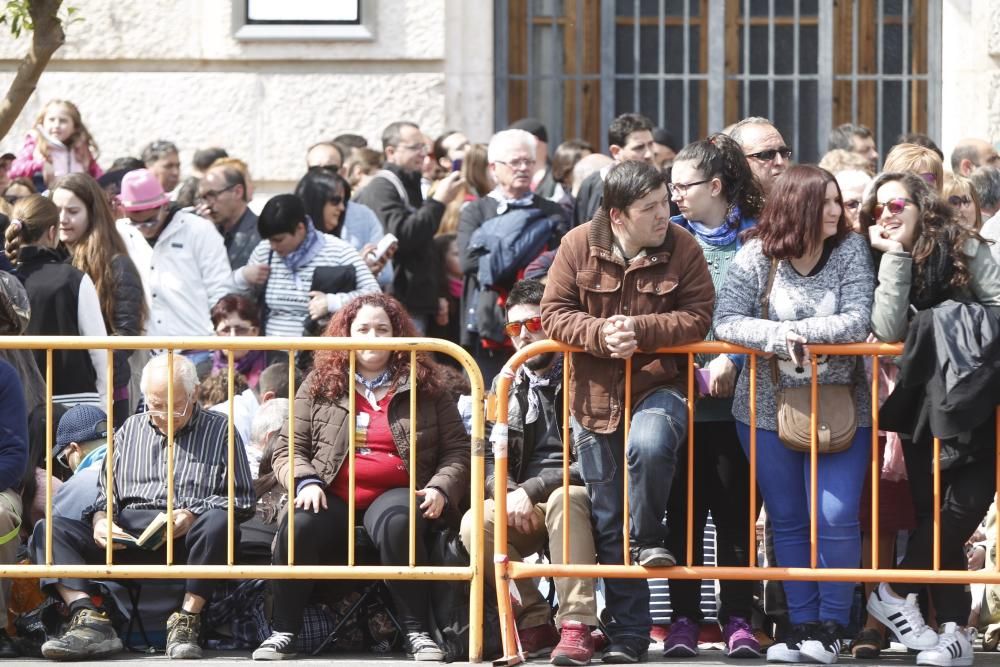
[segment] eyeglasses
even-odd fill
[[[948,197],[948,201],[951,206],[956,207],[968,206],[972,204],[973,200],[967,195],[957,196],[959,195],[953,195]]]
[[[525,320],[508,322],[504,328],[505,332],[510,338],[520,337],[523,325],[530,333],[536,333],[542,330],[542,323],[540,315]]]
[[[898,197],[884,202],[877,202],[874,207],[873,211],[873,215],[876,220],[880,219],[887,208],[891,215],[898,215],[902,213],[908,203],[913,205],[913,201],[902,197]]]
[[[219,336],[247,336],[253,331],[253,327],[248,327],[236,325],[230,325],[226,326],[223,326],[216,329],[216,334]]]
[[[209,203],[213,202],[222,194],[231,190],[239,184],[235,183],[217,191],[211,190],[207,191],[199,195],[197,199],[198,203]]]
[[[508,161],[496,160],[495,163],[505,165],[513,169],[530,168],[536,164],[536,160],[524,158],[525,159],[517,159]]]
[[[405,149],[423,154],[427,154],[429,151],[425,144],[400,144],[395,147]]]
[[[710,182],[712,179],[705,179],[703,180],[685,183],[672,183],[668,184],[668,188],[671,195],[678,196],[686,196],[689,188],[698,185]]]
[[[766,162],[774,160],[777,155],[780,155],[783,159],[788,160],[792,157],[792,149],[786,146],[775,149],[769,149],[750,154],[746,154],[746,157],[751,157]]]
[[[142,220],[137,220],[131,216],[133,214],[128,214],[129,223],[133,226],[143,228],[155,226],[159,222],[162,209],[162,207],[160,208],[150,210],[153,214],[148,219]],[[145,214],[145,211],[140,212]]]
[[[69,448],[67,445],[55,458],[56,462],[60,464],[61,466],[66,468],[70,468],[68,461],[67,456],[69,452]]]
[[[856,199],[851,199],[843,202],[843,206],[847,209],[851,211],[857,210],[861,203],[861,201]]]
[[[174,410],[173,415],[175,419],[183,418],[187,415],[194,401],[188,400],[181,411]],[[168,414],[166,411],[149,409],[147,412],[151,417],[166,418]]]

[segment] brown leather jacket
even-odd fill
[[[711,326],[715,292],[705,258],[696,240],[679,226],[671,224],[661,247],[646,249],[647,254],[627,264],[613,253],[610,218],[599,208],[592,221],[571,230],[564,238],[549,272],[546,290],[541,304],[544,330],[549,337],[582,348],[588,353],[572,355],[570,393],[572,414],[584,428],[601,434],[616,431],[623,412],[625,365],[621,359],[611,359],[600,330],[612,314],[623,314],[634,319],[638,351],[632,358],[632,406],[654,390],[669,385],[686,392],[686,356],[641,354],[658,348],[703,341]]]
[[[450,522],[458,521],[466,507],[470,484],[470,441],[455,403],[446,391],[434,397],[418,390],[416,443],[417,449],[416,489],[435,486],[447,495],[448,502],[444,518]],[[336,400],[311,397],[311,374],[299,388],[295,400],[295,478],[318,477],[327,486],[333,481],[347,458],[349,448],[348,401],[346,395]],[[409,470],[410,434],[410,386],[406,383],[398,388],[389,403],[388,419],[394,442],[401,458]],[[275,446],[272,463],[277,480],[285,487],[287,483],[289,465],[288,448],[288,426],[286,422]]]

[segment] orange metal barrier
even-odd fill
[[[564,513],[563,545],[564,563],[530,564],[510,561],[507,546],[508,525],[504,518],[495,521],[494,560],[505,664],[515,664],[525,657],[519,654],[514,617],[509,592],[510,580],[537,577],[583,577],[835,581],[869,582],[1000,583],[1000,561],[992,571],[940,570],[940,514],[941,474],[939,462],[940,441],[935,438],[933,448],[934,507],[933,570],[879,569],[878,539],[872,539],[872,568],[817,568],[817,413],[812,411],[812,446],[810,456],[810,568],[758,567],[756,563],[757,543],[755,528],[757,463],[755,409],[750,411],[749,469],[751,482],[749,503],[750,519],[748,567],[693,566],[693,520],[695,403],[688,400],[687,518],[687,550],[683,564],[668,568],[648,568],[630,564],[628,489],[628,474],[624,475],[624,504],[623,519],[624,549],[622,565],[568,564],[569,512]],[[496,409],[500,438],[492,437],[495,462],[494,506],[497,517],[506,517],[508,468],[507,443],[508,394],[514,372],[529,358],[545,352],[562,352],[567,355],[563,369],[563,387],[569,387],[570,356],[582,350],[547,339],[520,349],[507,363],[497,383]],[[880,478],[878,428],[879,356],[899,356],[902,352],[902,344],[863,343],[834,345],[810,344],[812,371],[812,405],[818,400],[817,355],[871,356],[872,360],[871,396],[872,423],[871,473],[873,481]],[[687,396],[695,395],[694,354],[748,354],[750,406],[756,405],[757,393],[756,371],[760,352],[717,341],[706,341],[688,345],[658,349],[657,354],[686,354],[688,363]],[[569,391],[563,391],[563,495],[568,498],[570,449],[569,436]],[[624,442],[627,442],[631,416],[631,358],[625,362]],[[878,483],[872,483],[872,536],[878,536]],[[997,440],[1000,444],[1000,411],[998,407]],[[1000,481],[1000,458],[999,454],[994,464]],[[998,521],[997,540],[1000,544],[1000,525]]]
[[[483,379],[474,360],[460,347],[444,340],[421,338],[356,338],[208,337],[186,338],[17,336],[0,338],[0,346],[10,349],[45,349],[47,362],[46,383],[47,456],[46,461],[46,534],[45,563],[32,565],[0,564],[0,577],[18,578],[49,577],[129,578],[310,579],[412,579],[470,581],[469,655],[473,662],[481,661],[483,620],[483,580],[479,565],[483,549],[484,441]],[[479,527],[470,548],[470,566],[461,567],[416,565],[415,548],[416,391],[410,393],[410,477],[409,564],[405,566],[361,566],[355,564],[355,432],[354,383],[348,383],[350,408],[348,565],[299,566],[294,564],[294,511],[288,514],[289,563],[285,566],[247,566],[235,564],[234,525],[235,466],[234,397],[234,350],[264,350],[287,351],[289,367],[289,422],[294,424],[295,372],[295,352],[301,350],[349,350],[350,372],[355,368],[355,351],[364,349],[410,350],[410,387],[416,387],[416,355],[418,351],[446,353],[460,362],[470,378],[473,407],[471,441],[471,504],[474,524]],[[106,462],[107,516],[113,517],[113,476],[114,432],[110,417],[113,413],[113,350],[164,350],[171,356],[181,350],[225,350],[228,355],[229,382],[228,387],[229,416],[227,474],[228,495],[227,564],[195,566],[173,564],[174,458],[173,363],[168,363],[167,430],[167,523],[166,562],[162,565],[115,565],[109,520],[105,565],[61,565],[52,563],[52,376],[53,349],[107,350],[107,384],[105,413],[109,416]],[[289,470],[287,507],[295,507],[294,428],[289,429]]]

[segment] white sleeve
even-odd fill
[[[88,275],[84,274],[81,280],[78,297],[78,310],[77,317],[80,334],[84,336],[107,336],[108,334],[103,317],[97,292],[93,282]],[[106,404],[107,392],[107,351],[100,349],[90,349],[89,353],[96,375],[97,390],[101,398],[102,405]]]
[[[197,241],[196,245],[197,251],[198,267],[209,301],[209,308],[224,296],[230,292],[236,279],[232,272],[229,260],[222,236],[212,227],[206,227],[206,232]],[[213,224],[208,221],[207,225]]]

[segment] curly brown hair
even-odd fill
[[[886,183],[897,182],[906,190],[918,209],[916,236],[911,253],[913,264],[913,294],[921,295],[930,290],[938,290],[946,285],[928,285],[928,267],[937,247],[944,247],[953,267],[946,287],[962,289],[970,284],[969,258],[964,251],[969,238],[986,242],[976,231],[965,226],[954,209],[922,177],[910,172],[885,172],[878,176],[868,190],[868,195],[859,213],[859,220],[864,234],[875,223],[874,214],[878,190]]]
[[[350,327],[362,307],[369,306],[383,309],[388,316],[394,337],[417,337],[417,332],[408,313],[399,301],[381,292],[362,295],[349,302],[334,315],[323,335],[327,337],[350,337]],[[349,369],[349,352],[340,350],[320,350],[315,355],[314,367],[311,376],[311,393],[313,397],[335,400],[348,393]],[[427,353],[420,352],[416,354],[417,364],[417,385],[422,392],[436,395],[443,391],[438,366]],[[391,352],[387,365],[392,371],[392,386],[398,386],[408,381],[410,370],[410,350],[400,350]]]

